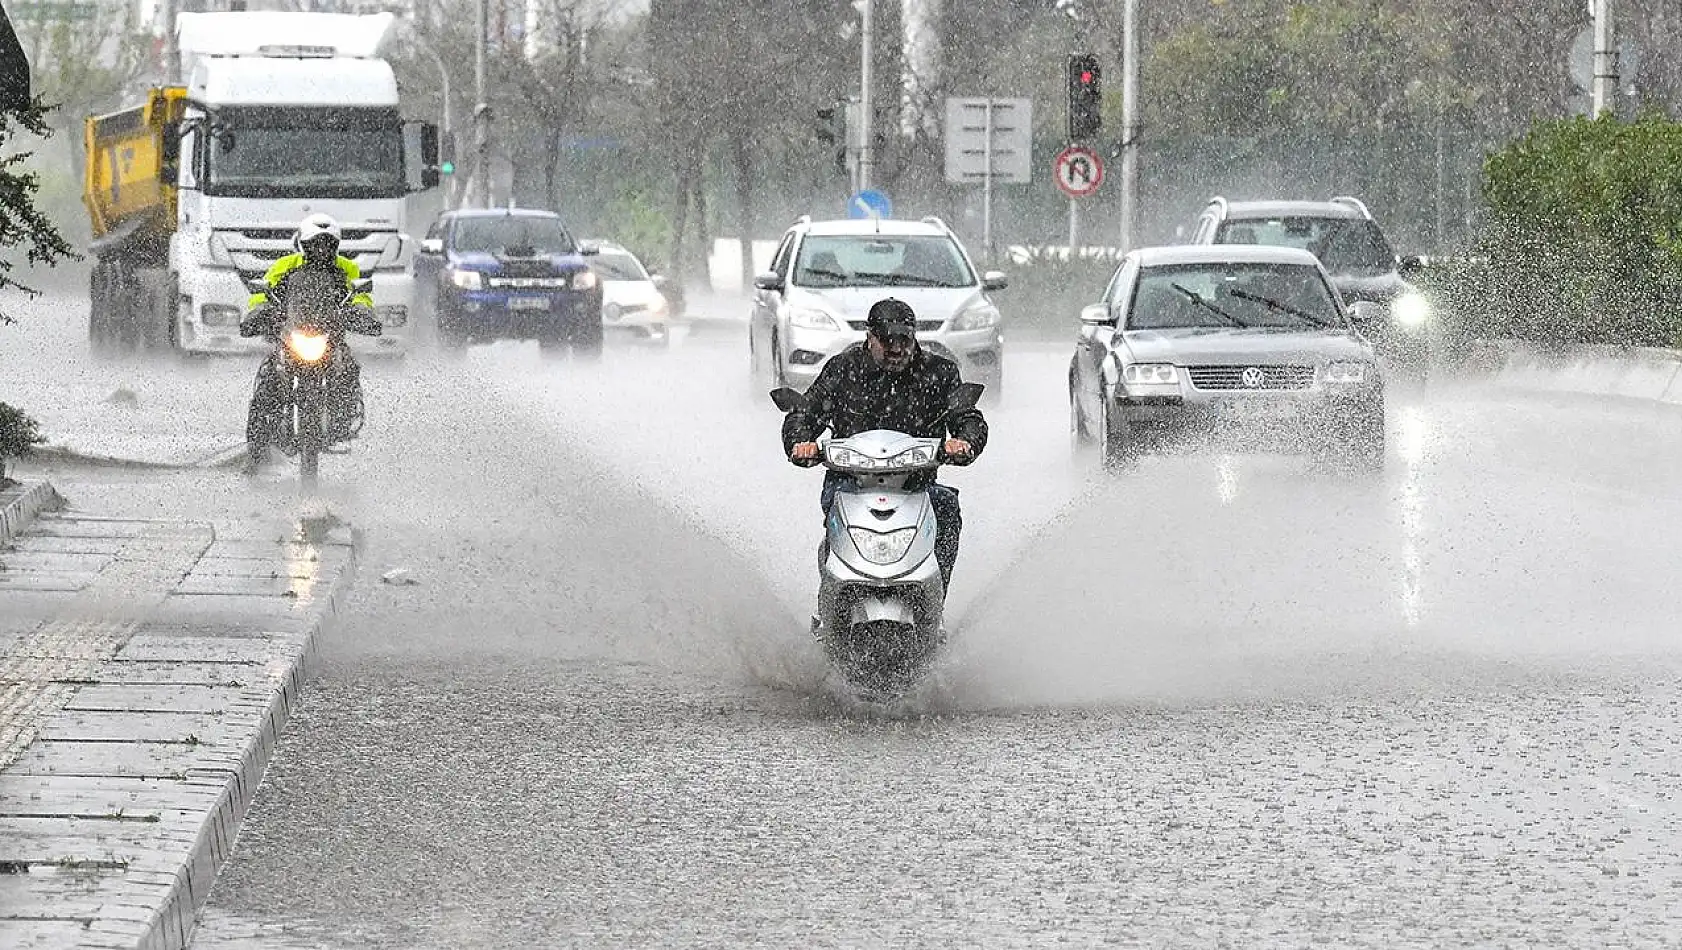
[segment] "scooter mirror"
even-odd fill
[[[788,387],[782,387],[772,391],[770,395],[777,408],[786,413],[805,408],[807,404],[806,398],[796,390]]]
[[[970,382],[960,384],[949,399],[948,407],[950,412],[954,413],[966,411],[976,407],[985,388],[983,384]]]

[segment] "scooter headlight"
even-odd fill
[[[303,362],[312,364],[319,362],[325,357],[329,342],[327,335],[311,329],[294,329],[287,334],[286,343],[288,349],[294,357]]]
[[[879,565],[891,564],[904,558],[916,536],[917,527],[909,527],[887,532],[877,532],[861,527],[850,527],[849,531],[850,537],[862,556],[871,563]]]

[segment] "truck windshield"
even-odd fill
[[[203,184],[205,193],[213,196],[299,198],[394,198],[408,194],[403,155],[403,137],[400,117],[392,109],[243,107],[217,109],[205,145],[206,175]]]

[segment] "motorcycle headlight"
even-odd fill
[[[936,450],[931,446],[920,446],[897,454],[888,460],[888,466],[896,468],[905,467],[916,467],[930,465],[936,460]]]
[[[983,329],[998,325],[1001,321],[1001,315],[998,309],[993,305],[984,303],[972,307],[964,311],[957,317],[952,326],[953,331],[967,331]]]
[[[294,357],[305,363],[317,363],[325,357],[329,341],[327,335],[310,329],[294,329],[287,334],[286,343],[287,347]]]
[[[1324,382],[1339,384],[1357,384],[1366,381],[1369,367],[1365,363],[1353,362],[1334,362],[1326,365],[1322,377]]]
[[[480,290],[483,286],[483,275],[477,271],[452,269],[449,273],[451,282],[458,288],[469,290]]]
[[[881,565],[891,564],[902,559],[906,554],[916,536],[917,527],[909,527],[883,533],[875,532],[862,527],[850,527],[849,535],[862,556],[871,563]]]
[[[1123,381],[1128,384],[1139,385],[1170,385],[1177,384],[1179,380],[1176,365],[1164,363],[1143,363],[1126,365],[1123,371]]]
[[[571,289],[578,291],[587,291],[595,288],[598,283],[597,275],[588,268],[573,275],[571,279]]]
[[[841,324],[832,315],[820,310],[800,308],[795,308],[790,311],[789,319],[792,326],[802,328],[820,330],[842,330]]]
[[[1407,292],[1395,298],[1391,305],[1391,314],[1396,323],[1406,328],[1417,328],[1425,325],[1430,320],[1431,310],[1428,302],[1423,295],[1417,292]]]

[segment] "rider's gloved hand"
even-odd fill
[[[817,442],[802,442],[794,445],[790,451],[790,459],[794,464],[807,467],[817,464],[821,461],[820,448]]]
[[[383,324],[375,317],[373,309],[363,306],[353,306],[346,308],[345,316],[345,328],[351,332],[372,336],[380,336],[383,332]]]
[[[969,442],[963,439],[949,438],[943,444],[944,453],[952,463],[960,465],[967,464],[974,460],[973,448]]]

